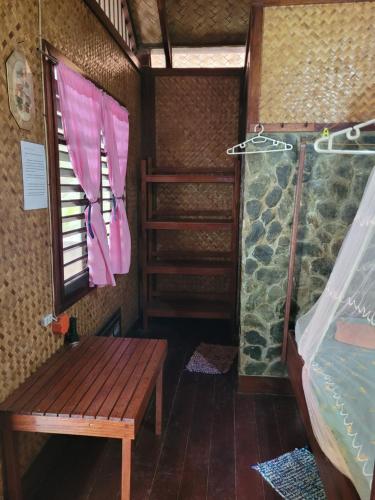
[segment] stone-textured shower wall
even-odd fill
[[[345,4],[326,4],[268,7],[264,9],[264,16],[260,102],[260,121],[266,123],[285,123],[363,121],[372,118],[375,102],[375,54],[368,48],[374,46],[375,2],[354,2]],[[298,159],[296,147],[291,153],[247,156],[244,168],[243,217],[242,232],[240,374],[282,376],[284,371],[280,361],[282,332],[294,191],[295,173]],[[370,158],[316,155],[308,150],[306,166],[304,201],[299,239],[305,243],[299,245],[296,280],[297,288],[292,311],[309,309],[323,289],[343,237],[358,205],[371,164]],[[285,135],[287,141],[297,144],[301,134]]]
[[[293,150],[281,153],[247,155],[243,181],[242,252],[241,273],[241,300],[240,375],[252,375],[282,376],[286,373],[280,361],[292,217],[300,139],[313,139],[315,135],[287,134],[274,134],[274,137],[293,144]],[[292,320],[299,311],[304,312],[310,308],[321,294],[345,235],[358,207],[365,185],[374,162],[370,157],[316,154],[311,144],[307,148],[300,224],[298,234],[296,277]],[[375,143],[375,136],[368,133],[364,141]]]

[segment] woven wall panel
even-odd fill
[[[0,401],[4,398],[58,348],[62,341],[40,327],[37,322],[45,313],[51,310],[52,298],[50,280],[50,257],[47,210],[23,211],[23,193],[20,162],[20,139],[44,143],[41,86],[41,67],[36,51],[38,31],[38,1],[19,0],[12,2],[0,2],[1,31],[0,40],[1,68],[0,75],[0,127],[2,131],[2,146],[0,150],[0,165],[2,194],[0,201],[1,224],[0,232]],[[34,76],[34,87],[36,102],[36,114],[33,128],[29,131],[21,131],[9,111],[5,67],[5,62],[18,42],[22,42],[18,47],[24,51]],[[45,438],[41,437],[26,439],[20,435],[19,457],[23,471],[35,451]],[[2,492],[2,485],[0,484],[0,497]]]
[[[270,7],[265,9],[260,116],[262,122],[330,122],[359,121],[372,118],[375,102],[375,53],[373,49],[375,45],[375,3],[371,2],[357,3],[282,7]]]
[[[0,401],[4,398],[26,378],[61,345],[62,339],[53,335],[50,330],[42,328],[38,323],[41,317],[52,310],[51,260],[48,210],[23,211],[23,193],[20,163],[20,139],[44,143],[44,137],[41,77],[41,64],[36,50],[38,39],[38,2],[34,0],[17,0],[10,2],[0,2],[1,36],[0,47],[2,66],[0,73],[0,125],[2,132],[2,146],[0,150],[0,166],[2,191],[8,195],[0,197],[0,211],[2,218],[0,233]],[[138,314],[137,245],[137,208],[136,171],[139,158],[140,130],[139,124],[140,94],[139,77],[91,12],[81,0],[66,0],[62,2],[43,0],[42,4],[43,20],[43,36],[129,107],[131,127],[127,194],[129,222],[133,237],[133,264],[129,276],[117,278],[118,287],[94,290],[67,312],[77,315],[80,334],[93,334],[118,307],[122,306],[125,328],[135,321]],[[36,100],[36,116],[34,126],[30,132],[19,129],[9,111],[6,86],[5,61],[18,43],[26,55],[34,76],[34,88]],[[19,458],[23,471],[45,440],[45,436],[20,433],[19,438]]]
[[[176,252],[175,258],[178,259],[181,252],[207,251],[210,252],[230,252],[230,232],[222,231],[158,231],[157,240],[157,252]]]
[[[233,159],[226,154],[226,149],[237,142],[238,132],[239,97],[240,81],[238,77],[186,76],[158,76],[155,83],[156,91],[156,153],[158,166],[169,166],[179,169],[189,168],[193,169],[206,168],[216,172],[221,169],[233,167]]]
[[[162,43],[162,38],[157,5],[157,0],[128,0],[129,8],[131,12],[134,27],[136,34],[138,45],[148,45],[146,44],[159,45]]]
[[[181,45],[196,45],[215,44],[220,45],[233,44],[244,45],[246,42],[246,36],[248,25],[249,8],[250,4],[249,0],[175,0],[166,0],[168,27],[172,44]]]
[[[198,211],[217,210],[231,210],[231,200],[232,186],[223,184],[177,184],[173,185],[165,184],[160,184],[157,188],[156,199],[157,197],[157,209],[163,211],[169,210],[173,207],[178,207],[178,210],[185,211],[193,209]]]
[[[178,171],[186,169],[208,169],[213,172],[233,168],[233,159],[226,155],[226,148],[237,142],[238,132],[239,92],[240,82],[239,77],[185,76],[156,76],[156,150],[158,167],[172,167]],[[161,209],[174,211],[193,210],[231,210],[232,186],[207,185],[197,185],[159,186],[157,192],[157,206]],[[230,252],[230,233],[223,231],[214,232],[208,231],[159,231],[157,235],[157,250],[175,252],[176,258],[182,252]],[[207,279],[207,290],[211,289]]]
[[[207,294],[214,293],[224,293],[230,291],[229,287],[230,283],[226,276],[192,276],[184,275],[176,276],[178,275],[171,276],[161,275],[157,277],[156,282],[157,288],[159,292],[173,292],[190,294],[197,293],[203,293]]]

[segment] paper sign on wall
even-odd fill
[[[46,176],[46,165],[45,148],[43,144],[39,144],[23,141],[21,141],[21,153],[23,178],[24,200],[24,210],[28,210],[39,209],[48,207],[47,177]]]

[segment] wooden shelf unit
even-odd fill
[[[236,320],[238,254],[239,205],[240,191],[240,161],[234,160],[234,169],[214,173],[202,170],[175,173],[171,168],[160,170],[152,170],[151,159],[141,161],[141,221],[142,237],[141,242],[143,317],[143,328],[147,330],[150,317],[166,317],[224,319],[230,320],[233,328]],[[172,184],[182,183],[189,184],[199,183],[228,184],[232,186],[232,195],[231,210],[189,210],[161,211],[156,208],[154,187],[161,183]],[[207,251],[181,252],[179,248],[174,252],[157,251],[154,233],[167,230],[181,231],[223,231],[230,232],[230,250],[221,252]],[[156,275],[217,276],[224,276],[228,278],[229,290],[216,290],[212,293],[176,292],[162,292],[155,290],[153,280]]]

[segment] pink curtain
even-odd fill
[[[57,66],[57,77],[62,121],[68,149],[74,172],[87,197],[88,205],[85,211],[87,234],[89,279],[90,286],[116,285],[111,269],[108,244],[105,225],[101,212],[100,199],[100,181],[101,177],[100,160],[100,139],[102,115],[101,113],[102,93],[89,81],[60,62]]]
[[[129,273],[131,253],[131,239],[124,201],[125,178],[126,174],[128,153],[129,131],[128,113],[126,109],[121,106],[110,96],[103,94],[103,128],[109,168],[109,178],[113,196],[113,206],[110,225],[110,241],[109,245],[110,251],[111,268],[113,273],[118,274],[124,274]]]

